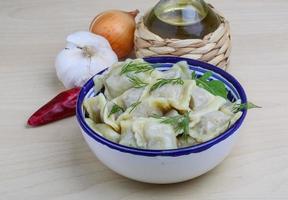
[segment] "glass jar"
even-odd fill
[[[204,36],[210,33],[215,31],[221,23],[220,18],[203,0],[161,0],[148,14],[145,18],[144,21],[145,26],[152,32],[158,35],[163,38],[191,39],[192,38],[203,39]]]

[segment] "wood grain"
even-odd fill
[[[231,21],[233,44],[230,72],[237,77],[246,89],[250,100],[262,106],[261,110],[251,111],[241,131],[240,139],[230,156],[217,168],[205,175],[191,181],[179,184],[158,186],[134,182],[115,174],[99,162],[90,151],[81,136],[74,117],[69,119],[39,128],[26,128],[25,123],[29,115],[63,88],[57,79],[53,65],[55,56],[64,45],[66,35],[77,30],[87,30],[90,22],[98,12],[112,8],[131,10],[138,7],[143,11],[155,4],[156,0],[145,1],[141,0],[119,0],[115,1],[85,0],[80,1],[72,0],[11,0],[7,1],[1,0],[0,5],[0,158],[0,199],[7,200],[44,200],[115,199],[128,200],[143,199],[213,200],[217,199],[226,200],[263,200],[267,199],[283,200],[288,198],[288,132],[287,128],[288,118],[288,88],[288,63],[288,0],[213,0],[209,1]]]

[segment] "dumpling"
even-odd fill
[[[167,84],[151,92],[151,97],[158,98],[162,98],[169,102],[170,105],[174,108],[178,110],[189,110],[190,96],[191,93],[196,84],[194,80],[184,80],[184,84],[183,85],[177,84]]]
[[[125,120],[131,118],[130,115],[132,109],[137,108],[133,104],[137,103],[141,98],[144,88],[132,88],[128,90],[125,93],[118,97],[107,103],[104,109],[103,116],[104,122],[108,124],[118,131],[120,129],[119,125],[121,120]],[[115,113],[111,113],[113,107],[117,106],[119,110]]]
[[[165,124],[161,124],[158,119],[150,118],[137,118],[137,120],[133,120],[121,121],[121,138],[119,143],[123,145],[133,147],[145,149],[152,149],[156,150],[163,149],[172,149],[177,148],[177,141],[175,133],[172,126]]]
[[[121,128],[119,127],[120,121],[125,120],[132,119],[140,117],[149,117],[154,115],[158,115],[162,116],[166,111],[171,109],[170,104],[165,100],[161,98],[142,98],[144,92],[144,88],[140,89],[132,88],[119,97],[106,104],[103,114],[103,121],[113,127],[117,132]],[[117,113],[110,115],[112,108],[116,105],[120,107],[124,110],[120,110]]]
[[[166,71],[162,72],[162,78],[169,79],[176,78],[187,79],[191,79],[191,73],[188,67],[188,65],[186,61],[182,61],[173,65],[173,67]]]
[[[230,116],[222,112],[218,111],[214,111],[209,113],[202,116],[200,122],[193,127],[195,128],[190,129],[189,134],[192,138],[193,138],[198,142],[205,142],[217,136],[221,133],[225,131],[233,121],[239,117],[239,115]]]
[[[190,137],[190,136],[186,138],[187,137],[180,137],[182,136],[178,137],[177,141],[177,145],[179,149],[180,148],[192,146],[198,144],[198,143],[194,138]]]
[[[91,118],[94,122],[98,123],[102,122],[101,113],[102,112],[103,112],[106,102],[106,100],[105,96],[101,93],[96,96],[97,97],[92,97],[85,100],[83,104],[86,112],[88,113],[89,118]]]
[[[211,94],[211,93],[204,89],[197,86],[196,87],[195,86],[191,92],[190,107],[190,108],[195,111],[196,111],[200,110],[204,108],[215,99],[215,96]]]
[[[136,143],[139,148],[152,149],[156,150],[163,149],[173,149],[177,148],[177,141],[175,132],[172,126],[168,124],[164,124],[159,122],[160,121],[152,118],[144,118],[140,119],[140,118],[134,122],[133,125],[133,132],[135,133]]]
[[[120,122],[121,130],[121,137],[119,143],[120,144],[126,146],[133,147],[137,148],[136,140],[134,136],[134,134],[132,130],[132,126],[133,122],[132,120],[124,120]]]
[[[100,135],[116,143],[118,143],[120,139],[120,134],[115,131],[109,126],[106,124],[100,123],[96,123],[90,119],[88,118],[85,119],[86,122],[92,129],[93,130]]]
[[[205,106],[203,109],[195,111],[196,112],[191,112],[191,116],[200,117],[206,114],[214,111],[218,111],[227,101],[223,97],[217,96],[215,96],[214,100]]]
[[[111,102],[107,102],[104,108],[102,113],[101,114],[102,117],[104,122],[105,123],[109,125],[115,129],[116,131],[120,131],[120,127],[118,122],[117,121],[118,117],[125,111],[123,107],[119,101],[109,101]]]
[[[165,109],[170,109],[170,105],[166,101],[160,102],[163,100],[161,99],[157,99],[147,98],[142,101],[139,102],[139,104],[132,107],[132,106],[127,109],[119,118],[118,120],[120,121],[123,120],[132,119],[142,117],[149,117],[154,115],[158,115],[162,116]]]
[[[144,72],[137,73],[133,72],[127,72],[127,74],[121,74],[122,69],[128,64],[132,62],[131,60],[128,60],[124,62],[116,65],[112,67],[110,71],[106,74],[104,80],[105,92],[105,96],[110,100],[115,98],[121,95],[127,90],[133,87],[133,83],[131,81],[128,77],[130,74],[130,76],[134,76],[138,78],[146,83],[149,83],[156,79],[159,76],[156,70]],[[141,59],[138,59],[133,61],[133,63],[142,63],[145,62]],[[153,68],[152,65],[151,68]]]
[[[122,94],[121,96],[117,97],[117,100],[115,101],[121,102],[121,105],[126,109],[132,105],[136,102],[141,101],[141,97],[143,96],[144,88],[131,88]]]
[[[110,100],[115,98],[119,96],[125,91],[133,86],[132,84],[126,76],[120,75],[121,69],[123,68],[121,68],[123,64],[121,64],[123,63],[112,66],[110,71],[105,76],[103,83],[105,87],[105,96]]]
[[[103,75],[95,75],[93,79],[94,85],[94,89],[95,93],[98,93],[104,86],[104,79]]]

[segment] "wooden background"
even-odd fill
[[[143,11],[155,4],[157,0],[102,0],[0,0],[0,165],[0,200],[43,200],[47,199],[70,200],[111,199],[132,200],[136,199],[195,200],[241,200],[288,199],[288,133],[287,129],[288,119],[288,78],[288,0],[209,0],[212,4],[222,11],[231,22],[233,34],[233,52],[230,72],[237,77],[246,89],[250,100],[262,106],[263,109],[250,111],[242,131],[240,139],[230,156],[219,166],[207,174],[188,182],[172,185],[152,185],[135,182],[122,177],[109,170],[95,158],[84,141],[77,126],[75,117],[40,128],[26,128],[25,123],[31,113],[64,88],[56,77],[53,64],[56,55],[65,44],[65,35],[78,30],[87,30],[90,22],[99,11],[113,8],[129,10],[138,8]]]

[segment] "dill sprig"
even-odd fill
[[[194,70],[191,75],[192,80],[195,80],[197,85],[198,86],[204,89],[205,89],[212,94],[216,96],[220,96],[226,99],[227,99],[227,97],[228,93],[224,83],[218,80],[209,80],[212,75],[212,72],[208,72],[204,73],[201,77],[198,78]]]
[[[149,84],[143,81],[138,77],[137,76],[127,75],[128,80],[132,83],[134,88],[140,88],[145,87]]]
[[[108,116],[109,117],[114,114],[115,114],[119,112],[124,112],[124,109],[116,104],[114,104]]]
[[[172,79],[157,79],[157,82],[153,85],[152,86],[150,89],[150,93],[151,92],[167,84],[171,84],[176,85],[176,84],[183,85],[184,83],[184,81],[180,78],[176,78]]]
[[[149,63],[145,62],[134,62],[132,61],[127,63],[123,66],[122,67],[122,71],[121,69],[120,75],[121,75],[133,72],[133,73],[138,74],[136,73],[147,72],[152,72],[154,69]]]
[[[248,103],[239,104],[241,103],[235,103],[233,106],[232,110],[235,114],[236,113],[240,111],[252,109],[257,108],[263,108],[261,107],[256,105],[251,102],[246,102]]]
[[[184,115],[180,115],[169,117],[163,117],[156,115],[154,115],[151,117],[162,120],[160,122],[165,124],[169,124],[173,127],[176,132],[181,132],[182,136],[181,137],[185,138],[183,139],[188,139],[189,135],[189,112],[185,112]]]
[[[141,101],[138,101],[134,103],[130,106],[131,108],[132,109],[128,112],[130,113],[134,110],[135,110],[137,106],[141,104]]]

